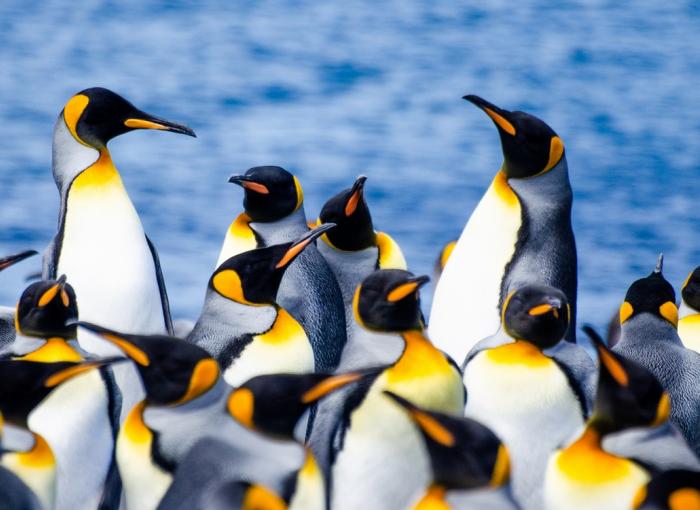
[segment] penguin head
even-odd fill
[[[120,349],[134,362],[144,386],[147,404],[159,406],[184,404],[193,400],[209,391],[220,379],[220,370],[218,364],[204,349],[183,339],[161,335],[134,335],[117,332],[91,323],[80,321],[78,325],[100,336]]]
[[[355,320],[366,329],[385,332],[402,332],[410,330],[421,330],[423,325],[419,293],[420,287],[429,281],[429,276],[415,276],[408,271],[396,269],[382,269],[374,272],[365,278],[355,291],[353,302],[353,308]]]
[[[504,302],[502,314],[503,327],[506,333],[513,338],[527,341],[534,344],[541,349],[553,347],[564,337],[569,326],[570,314],[567,298],[563,292],[555,288],[539,284],[528,284],[515,291],[511,292]]]
[[[34,255],[38,254],[38,252],[34,250],[26,250],[26,251],[0,258],[0,271],[2,271],[21,261]]]
[[[599,335],[590,326],[584,326],[584,330],[593,341],[599,356],[599,365],[598,384],[591,421],[591,425],[602,434],[609,433],[632,427],[653,427],[665,422],[670,414],[670,398],[654,375],[644,367],[608,349]]]
[[[663,255],[660,255],[654,271],[647,277],[637,280],[629,287],[624,301],[620,308],[620,323],[623,328],[628,320],[641,314],[647,313],[671,324],[676,328],[678,321],[678,312],[675,293],[671,284],[662,275],[663,263]]]
[[[657,474],[644,486],[640,488],[634,499],[633,508],[637,510],[700,510],[700,472],[682,469],[671,469]]]
[[[319,218],[319,224],[334,222],[337,226],[334,230],[323,236],[323,240],[337,249],[347,251],[359,251],[376,245],[376,237],[369,209],[364,198],[364,187],[367,177],[359,176],[352,187],[342,191],[327,201],[322,208]]]
[[[73,96],[66,104],[62,112],[62,116],[68,129],[76,140],[85,145],[99,149],[103,148],[113,138],[136,129],[151,129],[169,131],[196,137],[195,133],[189,127],[162,119],[146,113],[138,109],[127,100],[106,88],[94,87],[82,91]]]
[[[17,330],[23,335],[42,338],[57,337],[67,339],[76,338],[77,327],[75,323],[78,319],[78,309],[75,293],[71,285],[66,282],[66,278],[64,274],[57,280],[46,280],[33,283],[25,289],[18,303],[16,312]]]
[[[538,118],[525,112],[504,110],[475,95],[468,95],[463,98],[477,106],[489,116],[497,127],[501,141],[504,158],[503,170],[508,178],[526,178],[545,173],[555,167],[564,156],[564,146],[560,137],[544,122]]]
[[[26,427],[28,416],[36,406],[58,386],[72,378],[95,368],[122,361],[124,358],[113,357],[101,359],[77,362],[57,362],[51,363],[9,359],[0,359],[0,412],[3,418],[9,422],[22,427]]]
[[[244,206],[246,214],[255,222],[271,222],[279,220],[290,215],[301,207],[303,203],[303,191],[297,178],[285,169],[277,166],[259,166],[248,169],[243,175],[235,175],[230,177],[229,182],[239,185],[244,189]]]
[[[683,284],[681,292],[682,299],[685,304],[697,312],[700,311],[700,266],[697,266],[688,276]]]
[[[448,489],[472,489],[489,486],[498,487],[507,482],[510,475],[510,462],[507,448],[491,430],[477,421],[469,418],[446,415],[418,407],[402,397],[386,390],[386,395],[403,408],[420,431],[430,456],[433,474],[433,482]]]
[[[270,435],[288,439],[293,438],[295,426],[306,410],[317,401],[332,392],[371,374],[375,374],[379,369],[368,370],[334,375],[318,373],[302,374],[267,374],[254,377],[245,382],[231,393],[228,400],[228,412],[240,423],[251,429]]]
[[[280,244],[241,253],[226,260],[216,269],[209,281],[209,287],[225,298],[242,304],[253,305],[269,305],[275,303],[277,293],[283,274],[293,261],[311,244],[322,234],[332,229],[336,225],[328,223],[319,226],[305,233],[293,242]]]

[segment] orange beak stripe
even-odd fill
[[[485,112],[499,127],[512,136],[516,135],[516,130],[512,124],[502,116],[494,111],[488,108],[483,108]]]
[[[351,216],[355,211],[359,202],[361,195],[361,190],[358,190],[353,193],[347,203],[344,211],[346,217]]]
[[[278,269],[284,267],[300,253],[308,244],[314,240],[310,238],[303,241],[290,247],[275,267]]]
[[[241,181],[240,183],[243,188],[250,190],[257,193],[266,195],[269,194],[269,189],[264,185],[256,182],[246,181]]]
[[[425,433],[432,439],[443,446],[451,447],[455,445],[456,441],[452,433],[448,430],[430,415],[418,410],[414,409],[409,411],[412,418]]]
[[[124,125],[130,128],[137,129],[144,129],[167,130],[168,127],[158,123],[146,120],[140,119],[136,119],[133,118],[125,120]]]
[[[616,358],[605,349],[605,348],[598,346],[598,351],[601,364],[603,364],[615,380],[622,386],[627,386],[629,382],[628,376],[625,370]]]
[[[387,300],[390,302],[396,302],[415,292],[418,287],[418,282],[411,282],[400,285],[388,293]]]
[[[354,373],[349,373],[330,377],[324,380],[303,394],[301,400],[303,404],[308,404],[317,400],[335,390],[360,379],[362,375]]]

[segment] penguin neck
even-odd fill
[[[292,241],[300,236],[309,230],[303,204],[290,215],[275,221],[269,222],[259,222],[251,221],[249,225],[264,241],[266,246]]]
[[[567,162],[564,155],[558,164],[546,173],[527,178],[517,178],[507,179],[508,185],[526,205],[528,210],[535,209],[549,210],[563,208],[570,208],[573,200],[573,195],[569,180]]]
[[[668,345],[673,345],[682,346],[676,327],[664,319],[649,313],[644,312],[630,318],[621,325],[621,334],[619,344],[624,345],[651,346],[662,343]]]
[[[445,356],[437,349],[433,345],[424,335],[422,331],[418,330],[409,330],[401,332],[401,336],[405,343],[404,351],[396,362],[388,371],[390,381],[397,382],[423,377],[430,376],[436,373],[447,373],[451,368],[449,363]]]
[[[279,310],[275,305],[253,306],[241,303],[225,298],[212,289],[208,289],[208,294],[202,314],[191,335],[194,339],[194,334],[198,327],[206,325],[207,329],[214,330],[223,334],[228,338],[241,336],[245,334],[257,334],[269,330],[276,320]]]
[[[66,339],[59,337],[50,337],[38,348],[19,358],[25,360],[49,363],[68,361],[75,362],[83,359],[80,353],[68,343]]]

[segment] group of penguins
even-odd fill
[[[605,342],[591,327],[584,327],[591,350],[576,342],[576,249],[571,223],[572,196],[563,141],[546,123],[528,113],[504,110],[476,96],[464,96],[494,121],[505,160],[456,241],[446,246],[438,258],[436,290],[428,323],[421,312],[419,291],[429,278],[412,274],[396,241],[375,228],[364,196],[365,176],[327,200],[315,222],[307,219],[300,180],[279,166],[259,166],[228,180],[244,189],[243,208],[227,231],[196,322],[173,321],[156,250],[148,238],[107,149],[108,140],[135,129],[154,129],[195,136],[190,128],[147,114],[107,88],[90,88],[72,96],[59,115],[53,133],[53,175],[61,196],[57,234],[44,255],[42,278],[26,287],[15,308],[4,309],[0,332],[0,508],[30,510],[157,509],[330,510],[554,510],[700,510],[700,294],[700,267],[683,282],[680,311],[673,286],[662,276],[662,256],[650,274],[632,283],[619,310],[618,326]],[[2,270],[36,253],[27,251],[0,260]]]

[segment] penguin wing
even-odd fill
[[[56,273],[58,253],[58,249],[59,243],[58,239],[61,232],[58,233],[51,241],[44,251],[42,262],[42,274],[41,276],[43,280],[52,279],[56,279]]]
[[[6,468],[0,468],[0,510],[41,510],[42,506],[33,491],[18,477]]]
[[[167,332],[169,335],[173,335],[173,328],[168,298],[159,258],[155,247],[148,237],[146,235],[146,240],[152,255],[161,299],[164,320]]]
[[[655,428],[643,427],[632,428],[605,436],[603,443],[604,450],[617,456],[634,459],[645,465],[649,466],[656,470],[664,471],[671,469],[686,469],[700,472],[700,461],[684,439],[682,433],[669,421]]]
[[[587,417],[592,407],[596,389],[597,371],[595,364],[582,347],[565,341],[562,341],[554,347],[544,352],[553,359],[566,375],[569,381],[571,387],[578,399],[582,408],[583,416]]]

